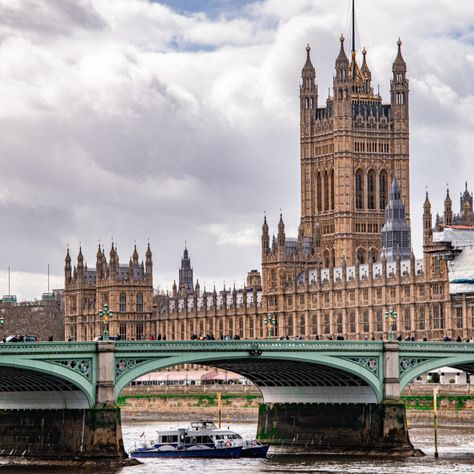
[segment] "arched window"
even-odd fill
[[[324,209],[325,211],[329,210],[329,179],[327,171],[324,174]]]
[[[322,182],[321,175],[319,172],[317,175],[317,206],[318,212],[321,212],[322,208]]]
[[[136,297],[136,311],[139,312],[143,312],[143,293],[139,292]]]
[[[119,298],[119,311],[121,312],[125,312],[126,310],[126,294],[125,292],[121,292]]]
[[[366,262],[366,253],[365,249],[361,248],[360,247],[357,251],[357,260],[359,264],[365,264]]]
[[[335,208],[335,200],[334,177],[334,170],[331,170],[331,179],[330,177],[331,185],[331,210],[334,210]]]
[[[385,170],[382,170],[380,174],[379,181],[379,197],[380,209],[383,210],[386,208],[387,202],[387,174]]]
[[[356,209],[363,209],[363,176],[362,169],[361,171],[360,169],[356,171],[355,182],[355,199]]]
[[[367,184],[368,190],[367,201],[368,205],[368,209],[376,209],[376,192],[375,187],[376,178],[375,173],[372,169],[368,174]]]
[[[300,319],[299,330],[299,334],[303,336],[306,335],[305,320],[305,316],[303,315],[301,315],[299,319]]]
[[[379,253],[377,249],[373,248],[370,251],[370,260],[372,263],[376,263],[377,261],[378,255]]]
[[[323,267],[325,268],[329,268],[330,264],[330,254],[329,250],[325,250],[323,256]]]

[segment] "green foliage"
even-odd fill
[[[428,411],[433,409],[433,397],[430,395],[413,395],[409,396],[402,396],[401,398],[405,405],[407,409],[422,410]],[[438,401],[438,408],[440,407],[440,403],[444,400],[449,401],[452,407],[454,401],[454,409],[459,410],[465,409],[466,405],[466,401],[474,400],[474,396],[470,395],[440,395],[437,397]]]

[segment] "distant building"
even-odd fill
[[[81,247],[77,259],[77,266],[72,267],[70,254],[68,248],[65,260],[65,288],[64,292],[65,306],[65,338],[73,340],[91,340],[102,334],[103,324],[98,313],[106,303],[113,312],[113,316],[110,320],[109,331],[111,335],[119,335],[124,339],[133,339],[140,340],[155,336],[156,324],[152,322],[153,310],[153,278],[152,273],[153,267],[151,250],[149,244],[147,249],[145,263],[140,262],[136,246],[128,264],[123,265],[119,263],[119,257],[116,247],[112,244],[108,263],[103,248],[99,247],[96,257],[96,268],[89,268],[84,263]]]
[[[191,261],[189,257],[187,248],[185,247],[181,263],[181,267],[179,270],[179,292],[181,295],[188,294],[192,294],[194,290],[193,275],[193,270],[191,266]]]

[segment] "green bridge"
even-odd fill
[[[404,386],[424,373],[447,365],[474,373],[474,343],[456,343],[357,341],[306,341],[243,340],[237,341],[121,341],[0,344],[0,454],[53,458],[126,458],[121,435],[120,412],[115,403],[122,389],[139,377],[150,372],[182,364],[201,364],[237,372],[252,381],[262,393],[263,401],[259,414],[258,431],[260,438],[273,443],[304,445],[316,448],[352,451],[389,451],[406,455],[415,454],[406,430],[405,409],[399,398]]]

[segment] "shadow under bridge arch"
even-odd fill
[[[223,353],[212,352],[208,353],[185,353],[138,360],[133,367],[128,368],[126,358],[117,360],[116,383],[115,394],[117,398],[124,387],[137,378],[151,372],[181,364],[199,364],[224,369],[240,374],[255,384],[261,392],[265,403],[376,403],[381,401],[383,396],[382,384],[377,375],[377,371],[373,372],[352,360],[317,353],[313,354],[305,352],[264,352],[258,355],[245,351]],[[121,372],[119,364],[124,368]]]
[[[0,409],[79,409],[92,407],[95,402],[95,391],[94,384],[86,379],[82,374],[58,363],[7,356],[0,359]]]

